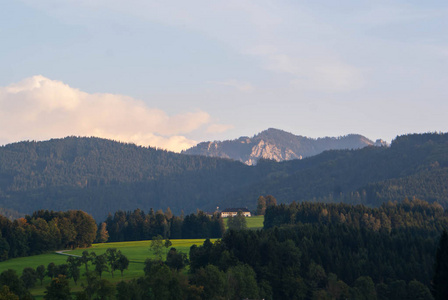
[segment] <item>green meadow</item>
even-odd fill
[[[154,258],[153,252],[149,250],[151,241],[137,241],[135,242],[121,242],[113,243],[93,244],[92,248],[82,249],[78,249],[70,251],[64,251],[64,253],[76,255],[81,255],[83,251],[95,252],[98,255],[105,253],[108,248],[116,248],[126,255],[130,261],[128,270],[125,270],[122,278],[120,271],[115,271],[113,275],[107,272],[103,273],[102,277],[112,282],[117,282],[123,280],[129,280],[143,275],[144,261],[148,258]],[[24,267],[30,267],[35,268],[40,265],[47,267],[49,263],[54,262],[56,265],[65,264],[68,256],[54,253],[12,259],[0,263],[0,273],[8,269],[14,269],[20,277]],[[192,245],[202,245],[205,239],[184,239],[182,240],[171,240],[172,244],[171,247],[175,248],[179,251],[188,254],[189,250]],[[46,277],[43,282],[42,288],[39,281],[30,291],[37,299],[42,299],[45,291],[45,286],[50,283],[50,278]],[[85,278],[81,277],[76,286],[73,280],[70,280],[70,287],[73,292],[81,291],[82,284],[85,284]],[[84,264],[81,268],[81,275],[85,270]],[[89,270],[93,270],[93,266],[89,263]],[[164,248],[164,256],[169,250]],[[212,243],[217,239],[211,239]]]
[[[144,261],[148,258],[155,258],[151,250],[150,252],[150,240],[144,241],[122,242],[94,244],[89,248],[64,251],[65,254],[82,255],[83,251],[95,252],[98,255],[105,253],[108,248],[116,248],[122,252],[130,261],[128,270],[125,270],[122,278],[120,271],[115,271],[113,275],[107,272],[103,273],[102,277],[112,282],[118,282],[122,280],[128,280],[139,277],[143,275]],[[0,263],[0,273],[8,269],[14,269],[20,277],[24,267],[30,267],[35,268],[40,265],[48,266],[48,264],[52,262],[58,265],[66,263],[67,255],[51,253],[25,257],[11,259]],[[205,239],[181,239],[177,240],[171,240],[172,244],[170,247],[174,247],[179,251],[188,255],[191,245],[202,245]],[[35,287],[30,290],[33,295],[37,299],[42,299],[45,291],[45,287],[51,282],[50,278],[46,277],[41,288],[40,282],[37,282]],[[247,223],[249,229],[261,229],[263,226],[263,216],[255,216],[246,219]],[[83,275],[76,285],[73,280],[70,280],[70,287],[73,293],[82,290],[82,285],[86,283]],[[164,248],[163,260],[169,249]],[[81,266],[81,274],[85,273],[85,266]],[[94,270],[93,266],[89,264],[89,270]],[[223,220],[227,229],[227,219]],[[211,239],[212,243],[218,239]]]
[[[248,229],[255,229],[253,230],[261,229],[263,228],[264,216],[254,216],[250,217],[247,217],[246,220],[247,225]],[[228,219],[227,218],[223,218],[226,229],[228,229],[227,222]]]

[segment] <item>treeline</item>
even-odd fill
[[[431,203],[417,199],[410,200],[406,199],[401,202],[390,202],[382,204],[379,208],[372,208],[361,205],[314,203],[307,202],[276,205],[267,207],[265,214],[264,227],[269,228],[276,226],[291,224],[345,224],[350,227],[366,229],[376,231],[384,230],[388,232],[394,229],[411,228],[430,231],[441,232],[444,228],[448,228],[448,213],[437,203]]]
[[[248,269],[246,277],[250,276],[257,283],[258,291],[244,297],[272,299],[431,299],[429,284],[433,273],[434,255],[439,236],[434,231],[402,229],[394,230],[390,233],[351,227],[344,224],[303,224],[260,231],[230,231],[224,235],[223,239],[213,244],[207,241],[200,247],[193,246],[190,251],[190,269],[193,274],[208,273],[206,277],[225,272],[234,267],[243,266]],[[409,298],[410,292],[425,296],[422,298]],[[216,266],[211,270],[210,265]]]
[[[161,209],[156,212],[152,209],[146,214],[143,210],[137,209],[132,212],[117,211],[113,216],[109,215],[105,222],[105,228],[109,236],[108,241],[112,242],[127,241],[148,240],[160,235],[162,238],[177,239],[210,238],[221,238],[225,230],[224,224],[222,218],[217,214],[210,216],[199,210],[196,214],[190,214],[186,216],[174,216],[169,208],[164,212]]]
[[[52,250],[81,247],[89,247],[96,238],[97,226],[94,219],[85,212],[72,210],[65,212],[57,212],[41,210],[22,218],[12,221],[0,215],[0,261],[6,260],[10,258],[40,254]]]
[[[191,246],[189,259],[172,247],[163,262],[159,259],[147,259],[143,266],[144,276],[128,281],[122,281],[115,285],[100,277],[103,272],[126,269],[128,263],[118,264],[120,253],[108,249],[104,255],[91,255],[86,250],[80,258],[67,258],[67,264],[56,266],[50,263],[47,268],[40,266],[35,270],[24,269],[20,278],[11,269],[0,273],[0,284],[8,287],[1,290],[0,295],[21,295],[20,299],[30,299],[26,289],[46,276],[54,278],[46,290],[44,299],[131,299],[135,300],[166,299],[206,300],[211,299],[333,299],[368,300],[407,299],[432,300],[427,281],[435,273],[431,270],[427,271],[423,265],[432,265],[435,259],[434,255],[440,235],[434,237],[423,231],[396,233],[378,232],[341,225],[319,224],[298,225],[259,231],[228,231],[221,240],[212,243],[207,239],[202,246]],[[79,271],[86,267],[84,288],[73,296],[70,292],[69,277],[77,284]],[[446,277],[437,277],[439,281],[435,288],[446,291]],[[446,232],[442,255],[447,253]],[[442,271],[439,275],[447,274],[445,264]],[[183,270],[189,265],[189,273]],[[94,271],[89,270],[89,266],[94,266]],[[445,299],[443,295],[437,299]]]

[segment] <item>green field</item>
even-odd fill
[[[114,243],[94,244],[91,248],[85,249],[79,249],[71,251],[65,251],[65,253],[77,255],[81,255],[84,250],[95,252],[98,255],[103,254],[109,248],[116,248],[130,259],[129,269],[124,271],[123,278],[121,278],[120,271],[114,271],[114,277],[109,273],[103,273],[102,277],[112,282],[117,282],[121,280],[127,280],[141,276],[145,273],[143,271],[145,259],[154,257],[152,253],[149,249],[151,241],[139,241],[135,242],[122,242]],[[13,259],[0,263],[0,273],[8,269],[15,269],[19,277],[25,267],[30,267],[35,268],[40,265],[46,266],[53,261],[57,265],[65,263],[68,256],[54,253],[46,254]],[[191,246],[195,244],[201,246],[205,239],[185,239],[183,240],[171,240],[173,247],[180,251],[188,254]],[[45,278],[41,288],[39,283],[30,291],[37,299],[41,299],[44,294],[45,288],[50,282],[50,278]],[[85,279],[81,278],[76,286],[73,280],[70,280],[70,287],[73,292],[80,291]],[[84,273],[85,267],[81,265],[81,273]],[[168,250],[169,249],[165,249],[165,256]],[[211,239],[212,243],[217,239]],[[88,269],[93,270],[92,265]]]
[[[247,217],[246,220],[248,229],[254,229],[254,230],[263,228],[264,216],[254,216],[250,217]],[[226,229],[228,229],[227,224],[227,218],[223,218]]]
[[[121,278],[120,271],[114,271],[114,277],[109,273],[103,273],[102,278],[108,279],[112,282],[117,282],[121,280],[127,280],[138,277],[143,276],[144,261],[148,258],[154,257],[151,251],[149,250],[151,241],[137,241],[133,242],[125,242],[94,244],[91,248],[85,249],[78,249],[70,251],[64,251],[64,253],[77,255],[81,255],[83,251],[95,252],[98,255],[105,253],[108,248],[116,248],[122,252],[130,260],[129,269],[124,271],[123,278]],[[54,262],[56,265],[65,264],[68,256],[54,253],[11,259],[0,263],[0,273],[8,269],[14,269],[20,277],[24,267],[30,267],[35,268],[40,265],[47,267],[49,263]],[[205,239],[183,239],[181,240],[171,240],[172,246],[181,252],[188,254],[191,246],[195,244],[201,246]],[[30,292],[38,299],[42,299],[46,287],[50,282],[50,278],[45,278],[41,287],[39,281]],[[247,224],[249,229],[261,229],[263,225],[264,216],[256,216],[247,218]],[[70,279],[70,287],[73,293],[82,290],[81,285],[86,282],[83,277],[78,281],[78,285],[75,285],[74,281]],[[81,274],[84,273],[85,267],[81,266]],[[227,223],[227,219],[224,219],[225,226]],[[91,264],[88,269],[93,270]],[[168,250],[164,248],[165,252],[164,257]],[[212,239],[213,243],[217,239]]]

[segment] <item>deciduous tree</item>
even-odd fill
[[[66,277],[62,275],[60,275],[56,278],[51,280],[51,284],[47,287],[46,288],[44,299],[49,300],[57,300],[70,299],[70,290],[69,283]]]
[[[42,287],[43,278],[44,279],[45,277],[45,266],[43,265],[39,265],[36,269],[36,273],[37,277],[40,281]]]

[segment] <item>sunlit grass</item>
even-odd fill
[[[246,217],[247,228],[250,229],[261,229],[263,228],[264,216],[253,216],[251,217]],[[228,219],[227,218],[223,218],[226,229],[228,229],[227,222]]]
[[[150,248],[151,240],[143,241],[121,242],[94,244],[90,248],[65,251],[66,254],[82,255],[83,251],[95,252],[98,255],[105,253],[108,248],[116,248],[122,252],[130,261],[128,270],[125,270],[122,278],[119,270],[114,272],[114,278],[110,272],[103,273],[102,277],[112,282],[118,282],[122,280],[129,280],[143,276],[144,261],[148,258],[155,258]],[[14,269],[20,277],[24,267],[30,267],[35,268],[40,265],[48,266],[48,264],[52,262],[58,265],[66,263],[67,255],[53,253],[11,259],[0,263],[0,273],[8,269]],[[191,245],[202,245],[205,239],[178,239],[170,241],[173,243],[170,247],[174,247],[179,251],[188,255]],[[46,277],[43,282],[42,288],[39,281],[36,286],[30,290],[35,299],[42,299],[45,291],[45,287],[50,284],[50,278]],[[263,226],[264,216],[256,216],[246,218],[247,224],[249,229],[261,229]],[[82,291],[82,284],[87,284],[83,275],[76,286],[72,279],[70,279],[70,287],[73,292]],[[164,260],[169,249],[164,249],[163,259]],[[85,274],[85,266],[81,266],[81,274]],[[89,264],[89,270],[93,270],[94,266]],[[225,217],[224,222],[227,228],[227,220]],[[217,239],[211,239],[212,243]]]
[[[128,270],[125,270],[122,278],[119,270],[115,271],[113,275],[107,272],[103,273],[102,277],[112,282],[118,282],[122,280],[128,280],[139,277],[144,275],[144,261],[148,258],[155,258],[150,248],[151,241],[144,241],[108,243],[94,244],[90,248],[65,251],[68,254],[81,255],[83,251],[95,252],[98,255],[105,253],[108,248],[116,248],[122,252],[130,261]],[[35,268],[40,265],[47,267],[49,263],[53,262],[57,265],[66,263],[67,256],[53,253],[39,255],[12,259],[4,262],[0,262],[0,273],[8,269],[13,269],[20,276],[24,267],[30,267]],[[177,240],[171,240],[172,244],[169,248],[174,247],[178,251],[188,254],[192,245],[202,245],[205,239],[181,239]],[[50,285],[50,278],[46,277],[43,282],[42,288],[39,281],[30,291],[37,299],[41,299],[45,291],[45,286]],[[83,275],[76,286],[72,279],[70,279],[70,287],[73,293],[82,290],[81,285],[86,283]],[[81,266],[81,274],[85,274],[85,265]],[[169,249],[164,249],[164,259]],[[93,270],[94,266],[88,264],[89,270]],[[217,239],[211,239],[212,243]]]

